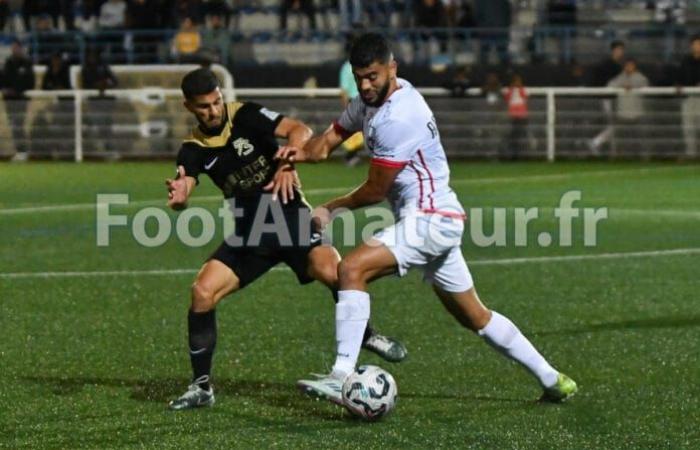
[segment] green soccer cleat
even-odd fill
[[[395,339],[376,333],[372,333],[362,344],[362,348],[371,351],[389,362],[402,362],[407,356],[407,349],[403,344]]]
[[[207,390],[202,389],[197,383],[197,381],[202,382],[200,378],[188,386],[188,390],[183,395],[169,403],[169,408],[172,410],[180,410],[191,409],[199,407],[211,406],[215,404],[215,399],[212,386]]]
[[[560,403],[572,397],[578,390],[576,382],[565,374],[559,373],[557,378],[557,382],[551,387],[544,389],[544,392],[539,402]]]

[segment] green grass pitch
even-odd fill
[[[144,247],[133,239],[130,226],[137,211],[144,206],[164,207],[164,178],[173,174],[171,163],[0,164],[0,374],[0,448],[484,448],[503,449],[700,448],[700,166],[671,164],[541,163],[502,164],[453,162],[452,184],[466,208],[484,208],[484,233],[491,232],[494,208],[505,208],[510,226],[514,207],[540,207],[540,217],[530,224],[527,247],[515,246],[512,226],[508,230],[506,245],[481,247],[470,239],[470,221],[463,248],[480,294],[488,306],[512,318],[554,365],[577,380],[581,392],[568,403],[554,406],[536,404],[540,389],[524,370],[500,356],[478,338],[458,326],[415,272],[404,279],[388,278],[371,285],[374,327],[406,342],[410,357],[401,364],[387,364],[371,354],[361,353],[360,362],[378,364],[390,371],[398,382],[399,401],[393,415],[371,425],[353,420],[343,409],[299,395],[294,386],[298,378],[330,368],[334,353],[333,302],[320,284],[299,287],[290,271],[273,271],[248,288],[224,300],[218,308],[219,338],[214,370],[217,404],[214,408],[176,413],[166,410],[167,401],[184,392],[190,376],[185,323],[190,284],[197,268],[220,240],[201,247],[187,247],[172,236],[162,247]],[[558,243],[558,222],[553,213],[563,193],[578,189],[583,197],[574,207],[608,208],[608,218],[598,224],[597,246],[584,246],[582,219],[574,219],[572,247],[538,246],[537,235],[547,231]],[[362,181],[367,167],[351,168],[332,164],[300,167],[308,200],[316,204]],[[129,226],[114,228],[109,247],[97,247],[95,199],[98,193],[129,193],[131,205],[113,207],[110,211],[127,215]],[[220,206],[211,182],[204,178],[191,204],[215,212]],[[151,220],[146,231],[156,232]]]

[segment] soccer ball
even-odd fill
[[[364,365],[348,376],[342,386],[342,398],[344,406],[353,414],[369,421],[375,421],[389,414],[396,404],[397,394],[397,385],[392,375],[380,367],[372,365]]]

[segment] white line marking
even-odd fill
[[[700,248],[680,248],[674,249],[647,251],[588,254],[533,257],[475,260],[467,263],[471,266],[488,266],[509,265],[529,263],[541,263],[607,259],[621,259],[647,257],[658,257],[700,254]],[[0,279],[54,278],[106,277],[111,276],[165,276],[197,273],[198,269],[162,269],[158,270],[133,270],[111,271],[80,271],[58,272],[28,272],[0,273]],[[279,266],[272,269],[274,271],[290,271],[286,266]]]
[[[603,176],[625,174],[640,174],[651,173],[665,170],[698,169],[694,166],[682,166],[678,167],[660,167],[652,168],[573,172],[565,174],[554,174],[534,175],[518,177],[492,177],[482,178],[452,179],[451,184],[456,185],[485,184],[507,182],[531,182],[553,180],[564,180],[582,176]],[[10,215],[27,214],[60,211],[73,211],[92,210],[96,207],[96,203],[80,203],[76,204],[62,204],[6,208],[0,209],[0,215]],[[305,195],[318,195],[347,192],[355,187],[337,187],[335,188],[323,188],[304,190]],[[165,199],[157,199],[130,201],[127,207],[152,206],[165,206]],[[215,195],[211,196],[193,197],[194,203],[214,201],[223,201],[221,196]]]

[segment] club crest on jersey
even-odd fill
[[[248,155],[254,151],[254,146],[250,143],[248,139],[242,138],[238,138],[233,142],[233,146],[236,152],[239,157]]]

